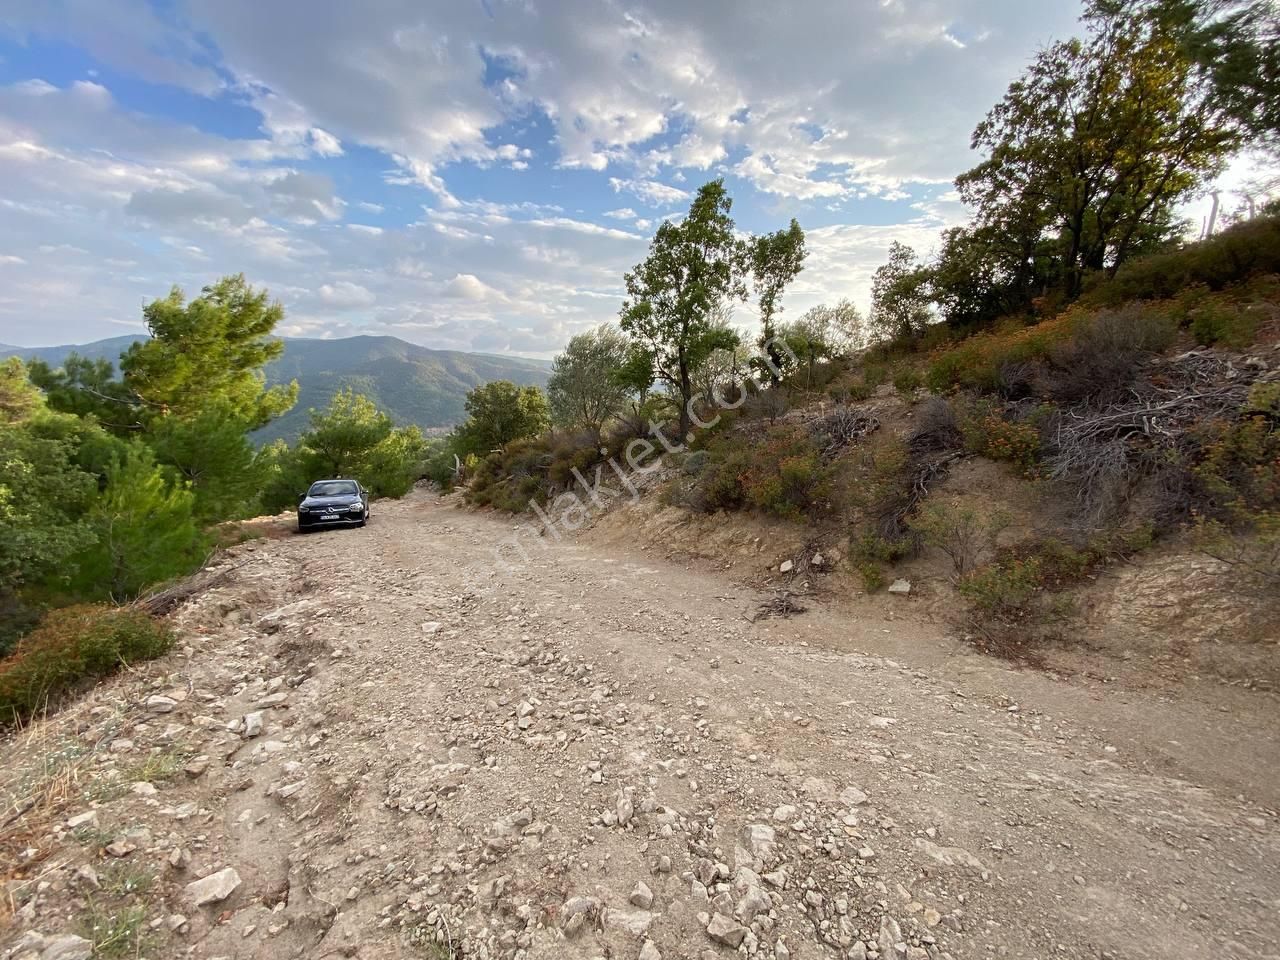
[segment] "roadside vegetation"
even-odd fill
[[[1167,540],[1189,543],[1234,571],[1234,588],[1274,593],[1280,577],[1280,469],[1275,348],[1280,337],[1280,206],[1249,202],[1189,243],[1178,205],[1207,188],[1243,148],[1277,155],[1280,46],[1265,3],[1086,2],[1082,36],[1044,48],[973,133],[982,160],[955,180],[973,215],[969,225],[945,231],[928,257],[896,242],[874,277],[868,315],[846,302],[816,307],[787,323],[783,294],[805,266],[805,236],[797,222],[770,235],[740,238],[723,181],[705,184],[680,223],[659,227],[646,258],[623,279],[627,294],[617,323],[579,334],[556,360],[546,412],[501,420],[477,401],[470,422],[440,448],[434,478],[463,485],[469,502],[511,511],[580,509],[589,478],[606,463],[634,467],[666,455],[665,501],[696,512],[745,511],[806,525],[813,539],[842,543],[865,590],[878,591],[921,555],[942,556],[964,607],[963,627],[985,649],[1029,659],[1042,639],[1061,635],[1073,612],[1067,591],[1097,570]],[[1054,510],[1037,528],[1017,529],[998,502],[981,505],[933,495],[963,460],[988,460]],[[760,320],[758,337],[748,343],[731,321],[734,305],[745,302]],[[908,428],[882,429],[890,414]]]
[[[280,443],[258,450],[250,435],[293,407],[298,385],[267,387],[261,370],[284,349],[274,334],[284,310],[238,275],[220,279],[189,301],[178,289],[143,308],[151,338],[130,348],[117,371],[112,363],[73,356],[57,369],[37,360],[25,365],[15,358],[0,363],[0,585],[0,725],[30,715],[85,680],[164,651],[163,630],[128,605],[152,589],[198,569],[221,541],[226,523],[290,506],[311,479],[336,473],[359,478],[378,496],[401,496],[421,475],[425,444],[417,427],[397,428],[365,398],[346,390],[325,411],[311,411],[311,427],[292,448]]]

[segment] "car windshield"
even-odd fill
[[[308,495],[314,497],[331,497],[347,495],[356,495],[358,491],[356,483],[352,481],[342,480],[338,481],[322,481],[314,483],[311,487]]]

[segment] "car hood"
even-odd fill
[[[299,506],[309,508],[344,507],[363,502],[358,495],[345,494],[340,496],[330,497],[306,497]]]

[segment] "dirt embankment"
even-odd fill
[[[754,617],[768,595],[700,562],[669,559],[599,531],[557,544],[524,567],[495,567],[493,550],[512,523],[419,495],[381,508],[367,529],[249,542],[222,557],[219,581],[174,614],[184,640],[171,656],[102,685],[80,703],[4,742],[0,777],[15,805],[2,830],[12,910],[0,957],[85,957],[85,936],[114,956],[224,958],[449,956],[543,959],[830,958],[1280,956],[1275,704],[1271,694],[1190,686],[1151,693],[1077,676],[1067,682],[982,659],[949,637],[943,624],[888,596],[850,606],[818,602],[793,620]]]

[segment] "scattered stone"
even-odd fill
[[[137,846],[124,838],[120,838],[107,845],[104,849],[111,857],[121,858],[125,857],[136,851]]]
[[[642,881],[638,881],[632,891],[629,898],[629,902],[633,905],[645,910],[651,909],[654,901],[654,896],[650,888]]]
[[[93,954],[93,945],[90,941],[76,935],[67,934],[50,939],[46,942],[43,950],[40,954],[40,960],[90,960]]]
[[[789,559],[782,562],[778,570],[782,573],[788,573],[792,571],[794,567],[794,562]]]
[[[626,911],[611,909],[607,912],[606,921],[610,926],[620,929],[636,937],[646,936],[655,916],[646,910]]]
[[[72,830],[83,828],[96,828],[99,824],[97,810],[91,810],[68,819],[67,823],[67,827]]]
[[[187,896],[198,906],[221,902],[230,896],[240,885],[241,879],[235,868],[228,867],[186,885]]]
[[[841,802],[851,807],[866,804],[868,800],[868,795],[858,788],[851,786],[842,791],[839,798]]]
[[[201,776],[208,768],[211,762],[209,756],[201,755],[191,759],[184,767],[184,771],[193,778]]]
[[[747,928],[734,920],[717,912],[711,919],[706,931],[711,940],[729,947],[735,950],[742,943],[748,932]]]
[[[912,586],[909,580],[898,578],[889,586],[888,591],[890,594],[905,595],[910,594]]]
[[[958,866],[981,872],[986,869],[982,862],[967,850],[959,847],[944,847],[923,838],[918,837],[914,841],[915,848],[929,858],[944,866]]]
[[[638,960],[662,960],[662,956],[659,950],[652,941],[646,941],[641,948],[639,955]]]
[[[172,712],[177,705],[177,701],[169,697],[161,695],[153,695],[146,700],[145,705],[148,712],[159,714],[166,714]]]
[[[243,719],[243,725],[242,736],[246,739],[252,739],[262,734],[264,727],[264,715],[262,711],[254,711],[245,715]]]

